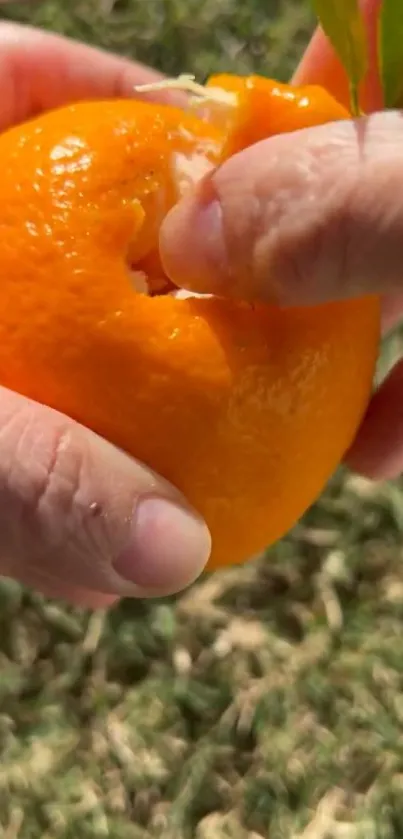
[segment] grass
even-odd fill
[[[266,556],[256,562],[203,579],[182,595],[164,602],[124,602],[108,615],[69,608],[45,600],[8,581],[0,582],[0,834],[7,839],[152,839],[401,839],[403,831],[403,647],[401,639],[403,612],[403,502],[401,485],[376,486],[341,472],[301,524]],[[263,70],[287,78],[308,36],[313,21],[302,0],[115,0],[32,2],[2,5],[1,17],[25,20],[142,58],[172,73],[185,69],[203,76],[211,69]],[[388,345],[385,362],[389,364],[402,347],[399,334]]]
[[[193,72],[203,77],[211,71],[224,70],[246,72],[252,69],[276,73],[279,77],[288,78],[303,48],[313,24],[313,18],[307,11],[308,6],[306,0],[227,0],[71,0],[67,2],[60,0],[27,0],[24,4],[9,0],[3,6],[2,17],[25,21],[56,31],[138,58],[156,66],[168,73]]]

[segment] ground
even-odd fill
[[[152,839],[401,839],[403,828],[403,659],[400,637],[403,617],[402,484],[375,486],[342,471],[300,525],[262,560],[204,579],[183,595],[165,602],[124,603],[108,616],[62,607],[6,581],[0,584],[0,824],[5,839]],[[150,61],[168,72],[193,71],[202,77],[212,69],[261,70],[287,79],[312,28],[312,17],[302,0],[102,0],[29,0],[24,4],[4,3],[0,16],[32,22]],[[398,334],[385,347],[384,365],[389,365],[402,344]]]

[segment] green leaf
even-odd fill
[[[403,103],[403,5],[402,0],[383,0],[380,14],[378,36],[379,34],[379,49],[380,71],[384,97],[384,106],[388,108],[401,107]]]
[[[367,37],[364,23],[357,0],[313,0],[314,8],[320,23],[326,35],[331,43],[344,67],[349,78],[351,95],[351,109],[356,115],[360,113],[359,104],[359,86],[365,75],[368,67]]]

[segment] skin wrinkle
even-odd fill
[[[297,157],[291,157],[295,147],[295,136],[282,138],[280,151],[277,138],[254,147],[243,154],[244,167],[234,158],[213,176],[217,194],[222,204],[227,250],[231,261],[230,279],[239,278],[230,293],[246,292],[241,286],[242,277],[248,276],[247,294],[273,299],[276,293],[280,303],[309,303],[312,295],[317,303],[327,301],[333,294],[339,299],[371,292],[370,282],[376,283],[383,271],[394,289],[394,266],[401,261],[402,240],[401,233],[403,209],[400,194],[396,189],[396,179],[403,178],[403,156],[399,137],[403,134],[400,114],[389,115],[388,123],[393,123],[393,142],[390,131],[392,125],[384,127],[382,114],[365,119],[364,129],[358,133],[353,123],[339,123],[332,126],[333,136],[329,139],[327,126],[316,130],[313,142],[309,131],[300,132]],[[242,203],[243,221],[238,221]],[[281,285],[275,283],[275,277],[281,278]],[[368,235],[368,230],[373,230],[375,235]],[[265,158],[261,154],[264,144]]]
[[[102,499],[103,485],[96,487],[97,500],[93,490],[95,483],[91,476],[91,455],[85,440],[69,428],[59,439],[52,466],[49,470],[47,485],[38,506],[36,518],[45,531],[41,536],[41,543],[45,543],[48,549],[46,557],[52,566],[56,549],[62,552],[68,549],[71,569],[85,567],[90,577],[93,556],[98,556],[98,570],[104,579],[110,578],[113,563],[118,552],[125,547],[126,537],[131,516],[122,516],[120,527],[104,513],[95,517],[91,511],[91,504],[95,501],[101,511],[103,507]],[[60,520],[64,523],[63,529],[60,528]]]
[[[260,258],[259,254],[268,228],[267,219],[267,196],[261,194],[259,178],[254,177],[253,160],[247,161],[244,168],[238,170],[236,156],[212,177],[215,193],[222,207],[223,232],[225,243],[225,250],[228,255],[229,263],[227,274],[229,279],[229,293],[242,296],[246,290],[250,297],[255,296],[256,276]],[[248,277],[248,290],[243,289],[245,277]],[[234,160],[234,173],[231,165]]]
[[[256,237],[257,224],[261,217],[261,208],[259,200],[250,187],[253,183],[253,179],[247,179],[248,191],[245,190],[244,180],[245,176],[243,169],[233,178],[225,179],[225,170],[218,169],[214,177],[207,177],[213,189],[213,195],[219,202],[221,209],[224,243],[224,250],[228,258],[228,271],[231,287],[238,288],[238,279],[247,276],[253,279],[253,243]],[[244,249],[244,241],[252,242],[252,247]]]
[[[296,259],[294,250],[284,245],[284,232],[283,220],[286,213],[285,205],[293,200],[289,193],[284,190],[279,201],[279,193],[276,200],[271,200],[266,204],[261,196],[260,201],[263,209],[261,221],[254,245],[255,286],[257,295],[262,287],[267,288],[268,298],[274,300],[281,300],[281,286],[276,278],[281,277],[292,278],[291,285],[297,287],[304,281],[300,268],[300,260]],[[276,252],[281,253],[280,265],[275,256]]]
[[[257,188],[260,194],[260,202],[263,209],[260,237],[255,246],[257,260],[255,268],[257,276],[256,283],[257,288],[267,287],[273,299],[277,298],[282,302],[282,286],[298,289],[305,282],[304,273],[304,262],[300,257],[298,246],[301,234],[300,230],[302,222],[304,232],[306,227],[306,218],[312,214],[312,206],[305,193],[302,194],[302,208],[301,204],[301,184],[303,189],[308,181],[312,183],[316,176],[314,169],[316,162],[310,154],[305,156],[303,162],[297,163],[284,174],[280,156],[272,161],[266,177],[257,181]],[[279,179],[282,185],[280,190],[276,188],[276,179]],[[267,200],[268,189],[270,189],[269,199]],[[276,278],[281,277],[281,285]],[[298,244],[295,248],[294,241]]]
[[[10,424],[12,434],[7,443],[6,449],[9,457],[8,473],[4,477],[3,503],[1,508],[3,512],[2,541],[2,551],[8,552],[7,543],[15,548],[17,538],[22,554],[28,551],[31,558],[35,555],[45,532],[49,551],[56,547],[64,547],[65,528],[60,528],[60,518],[53,516],[60,506],[60,500],[64,495],[70,507],[74,510],[74,484],[69,479],[67,492],[62,482],[65,474],[59,464],[60,452],[69,434],[69,429],[64,426],[52,428],[52,434],[48,434],[46,438],[47,446],[40,445],[41,431],[33,405],[27,408],[25,404],[15,415],[18,420],[17,425],[13,420]],[[26,467],[31,451],[40,452],[40,457],[34,462],[30,462],[30,472]],[[15,524],[7,538],[7,521]],[[4,470],[4,456],[1,463]],[[48,447],[51,439],[52,446]],[[75,461],[69,459],[70,464]]]
[[[276,150],[267,156],[263,173],[257,149],[251,153],[251,165],[248,169],[248,189],[253,191],[257,209],[252,222],[248,228],[248,237],[253,230],[253,240],[251,248],[255,294],[268,286],[268,293],[272,295],[281,290],[274,285],[276,276],[281,276],[284,287],[290,285],[294,291],[312,281],[312,260],[320,264],[321,254],[326,255],[327,236],[322,217],[318,215],[319,198],[323,191],[323,179],[330,167],[328,158],[339,157],[339,140],[330,149],[328,144],[316,143],[314,148],[308,147],[293,165],[284,162],[283,149],[276,155]],[[332,198],[332,192],[341,188],[330,180],[326,191],[330,208],[340,203]],[[232,212],[229,200],[223,211]],[[245,244],[248,240],[244,238],[243,252],[247,251]],[[276,188],[276,182],[281,183],[281,190]],[[230,218],[226,227],[231,229]],[[266,280],[269,275],[270,283]],[[277,140],[273,145],[277,147]]]
[[[14,407],[14,412],[3,422],[0,432],[0,442],[3,454],[1,460],[1,493],[0,517],[1,551],[11,551],[11,546],[20,545],[20,551],[24,550],[22,541],[25,530],[25,511],[31,508],[32,501],[36,493],[36,487],[38,482],[35,467],[30,473],[30,482],[27,481],[26,456],[24,449],[25,442],[32,432],[32,404],[24,402]]]
[[[11,393],[4,392],[4,403],[14,412],[8,426],[12,436],[1,440],[4,453],[0,460],[0,551],[1,573],[15,576],[21,581],[36,580],[36,587],[43,589],[42,581],[47,578],[50,590],[57,585],[58,569],[67,569],[69,589],[80,590],[96,584],[96,592],[92,596],[94,604],[112,592],[120,596],[156,596],[156,589],[141,588],[133,583],[124,581],[115,570],[114,565],[120,554],[130,546],[132,520],[139,498],[151,492],[176,499],[181,507],[181,495],[141,464],[131,460],[95,435],[54,412]],[[162,593],[172,593],[176,590],[174,582],[171,588],[164,584]]]
[[[342,296],[344,291],[350,297],[349,277],[364,295],[375,290],[382,298],[382,331],[386,334],[402,320],[403,298],[400,267],[402,260],[403,237],[401,208],[399,190],[403,144],[401,138],[403,113],[384,113],[371,119],[364,119],[349,123],[355,141],[352,145],[363,177],[373,176],[364,166],[371,160],[383,166],[389,157],[392,175],[383,195],[377,187],[375,198],[372,183],[368,182],[366,199],[359,188],[351,186],[348,206],[334,220],[333,232],[342,242],[339,273],[343,285],[322,289],[327,303]],[[403,363],[397,365],[373,398],[365,419],[347,459],[351,467],[368,476],[377,478],[398,476],[403,467],[403,432],[400,421],[403,391]],[[349,106],[347,77],[334,51],[322,31],[318,28],[294,77],[296,84],[320,84]],[[368,75],[362,87],[364,112],[372,113],[383,108],[382,93],[377,66],[377,21],[381,0],[360,0],[360,6],[365,12],[370,58]],[[175,251],[179,253],[188,228],[184,212],[177,224],[168,224],[172,245],[167,235],[165,248],[168,261],[171,247],[171,267],[175,272]],[[215,293],[221,288],[231,295],[231,287],[226,288],[225,271],[198,289],[197,267],[189,271],[194,290]],[[270,141],[260,147],[258,164],[263,174],[270,153]],[[177,260],[179,274],[185,283],[188,262],[192,265],[191,252]],[[315,299],[314,279],[311,272],[303,304],[312,303]],[[261,299],[267,298],[272,289],[267,289],[267,274],[262,271],[264,284],[259,290]],[[246,169],[249,153],[245,152],[237,159],[237,170]],[[342,168],[336,159],[335,180],[343,181],[347,164]],[[323,137],[342,130],[342,124],[322,128]],[[318,250],[320,244],[314,233],[311,238],[313,251]],[[301,150],[300,143],[294,143],[294,158],[298,157]],[[311,131],[311,141],[320,136],[320,130],[316,128]],[[198,210],[194,206],[188,219],[196,220]],[[291,259],[298,263],[300,256],[297,248]],[[319,209],[325,195],[319,194],[317,201]],[[227,219],[225,226],[228,240],[230,224]],[[218,177],[225,178],[226,163]],[[294,269],[285,266],[284,273]],[[232,168],[233,178],[238,173]],[[322,284],[330,278],[323,277]],[[204,265],[209,261],[206,255]]]
[[[245,269],[242,269],[242,275],[239,269],[239,262],[237,262],[236,270],[241,279],[242,284],[242,276],[249,276],[251,285],[251,296],[254,297],[254,269],[256,254],[256,249],[258,245],[260,237],[260,227],[263,217],[261,200],[257,193],[251,193],[250,200],[251,212],[248,214],[249,220],[248,228],[246,234],[240,235],[239,240],[244,261],[246,260]],[[250,250],[241,246],[246,241],[251,242]]]
[[[49,460],[44,469],[44,475],[35,497],[31,501],[30,515],[41,520],[43,513],[46,515],[46,506],[52,508],[53,501],[52,494],[54,491],[54,483],[61,479],[59,472],[59,451],[63,444],[65,437],[68,437],[68,429],[57,429],[53,442],[52,448],[49,454]]]
[[[155,597],[155,589],[140,588],[121,579],[113,567],[119,553],[127,548],[132,518],[141,493],[140,480],[145,483],[144,475],[138,474],[139,484],[133,483],[133,490],[128,495],[126,483],[117,473],[104,481],[98,472],[92,447],[87,439],[82,439],[81,432],[72,427],[59,445],[48,484],[48,492],[42,497],[41,508],[46,498],[49,510],[40,509],[33,517],[34,524],[38,523],[38,529],[31,554],[32,573],[45,573],[49,581],[57,579],[53,577],[54,558],[55,554],[68,566],[71,582],[87,580],[89,586],[94,576],[94,560],[96,556],[97,591],[106,595],[112,590],[121,595]],[[95,502],[97,510],[96,516],[91,509]],[[62,480],[61,491],[59,486],[60,475]],[[148,475],[147,486],[151,486]]]
[[[100,589],[104,588],[105,594],[119,586],[123,592],[129,589],[113,570],[113,564],[118,554],[126,545],[135,497],[131,498],[127,509],[118,515],[119,501],[124,498],[119,482],[115,484],[115,492],[111,493],[110,478],[107,485],[94,480],[91,449],[85,435],[57,417],[52,429],[46,435],[46,446],[41,445],[42,431],[42,409],[38,415],[34,405],[24,401],[20,410],[16,404],[15,413],[8,417],[6,441],[4,424],[0,432],[1,443],[8,457],[1,460],[2,474],[0,496],[0,523],[2,572],[16,574],[21,580],[21,569],[30,558],[26,574],[56,582],[57,576],[54,566],[55,554],[62,565],[65,557],[72,580],[87,576],[89,584],[93,575],[93,561],[97,557],[97,574]],[[112,517],[102,512],[108,493],[112,498]],[[101,513],[94,516],[90,506],[95,500]],[[35,463],[31,462],[32,451],[37,457]],[[27,457],[31,466],[27,470]]]
[[[47,541],[51,549],[57,548],[60,541],[60,527],[54,528],[52,513],[57,512],[67,524],[66,530],[75,532],[68,523],[77,524],[74,520],[80,510],[80,506],[77,502],[83,481],[83,463],[86,455],[84,442],[80,440],[78,445],[74,441],[74,435],[68,427],[60,429],[57,434],[51,458],[46,471],[46,477],[43,483],[41,491],[36,500],[36,505],[32,510],[33,517],[45,526]]]
[[[351,247],[351,230],[343,208],[349,205],[355,182],[354,178],[349,182],[346,177],[340,185],[331,183],[323,185],[323,191],[326,195],[326,206],[323,213],[320,212],[320,202],[321,182],[319,177],[316,192],[312,198],[314,223],[306,219],[306,227],[302,229],[302,238],[297,237],[290,250],[293,257],[293,264],[298,269],[296,277],[299,284],[283,283],[286,288],[291,288],[293,303],[297,294],[311,288],[319,302],[327,302],[327,285],[340,287],[342,294],[347,292],[349,255]],[[323,300],[318,286],[325,277],[328,285],[323,282]],[[305,215],[301,208],[301,219]],[[283,252],[287,250],[283,242]]]
[[[347,179],[334,183],[329,173],[333,171],[335,159],[339,159],[341,150],[340,141],[337,137],[335,142],[330,144],[317,143],[312,147],[304,150],[306,156],[304,169],[300,168],[294,189],[280,222],[276,247],[271,242],[273,272],[281,277],[282,285],[278,290],[281,302],[287,302],[287,296],[294,304],[297,297],[315,286],[318,277],[332,277],[334,283],[342,275],[346,251],[344,239],[340,234],[343,228],[343,214],[339,209],[346,204],[349,187]],[[280,267],[276,262],[277,258],[281,262]],[[293,214],[290,220],[290,206]],[[293,273],[284,273],[287,269]]]
[[[335,215],[333,235],[335,239],[339,238],[344,243],[343,235],[344,236],[343,228],[348,226],[346,220],[348,216],[347,210],[340,218]],[[343,248],[341,255],[347,259],[346,254],[347,252],[351,260],[352,244],[348,242],[345,248]],[[322,231],[319,231],[318,235],[318,239],[315,243],[315,236],[312,237],[312,247],[316,246],[317,250],[322,240],[321,239]],[[398,212],[399,208],[397,206],[396,209],[390,212],[391,217],[387,222],[386,227],[388,228],[394,224],[393,217],[395,212]],[[362,233],[361,230],[357,236],[357,242],[360,243],[360,236],[362,239]],[[371,243],[363,242],[361,246],[371,247]],[[363,207],[363,220],[367,209]],[[344,224],[342,223],[344,218]]]
[[[62,415],[0,387],[0,572],[53,597],[59,596],[84,606],[96,608],[110,605],[120,596],[155,596],[178,591],[193,580],[205,553],[204,543],[197,551],[198,536],[188,524],[185,528],[185,543],[195,547],[194,560],[181,549],[182,532],[179,517],[174,518],[172,530],[168,516],[166,561],[167,567],[161,570],[151,557],[149,563],[147,545],[133,538],[132,519],[139,498],[152,491],[158,496],[177,499],[178,507],[185,505],[180,493],[148,468]],[[0,23],[0,131],[40,113],[73,101],[135,96],[134,86],[161,79],[161,74],[142,65],[54,34],[12,23]],[[135,553],[138,549],[139,568],[146,563],[153,589],[149,591],[128,580],[137,575]],[[128,581],[122,579],[112,566],[118,567],[121,550],[133,547],[133,556],[127,564]],[[174,94],[161,92],[140,97],[155,100],[178,100]],[[167,581],[170,562],[172,566],[172,580]]]
[[[401,196],[396,187],[396,180],[403,176],[403,156],[398,159],[384,160],[380,170],[373,161],[363,162],[352,202],[345,209],[346,222],[350,227],[353,237],[348,268],[347,280],[350,294],[359,293],[364,289],[377,293],[379,289],[379,277],[384,275],[387,281],[390,293],[394,291],[393,286],[395,282],[397,292],[401,284],[400,279],[396,274],[396,267],[403,257],[401,236],[403,216],[403,206]],[[370,229],[375,231],[375,236],[367,235]]]

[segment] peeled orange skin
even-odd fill
[[[349,118],[349,112],[325,90],[321,87],[316,85],[295,86],[258,76],[241,77],[225,74],[211,76],[206,86],[207,90],[213,88],[235,94],[237,98],[237,108],[227,109],[225,129],[227,134],[222,152],[222,158],[228,158],[241,150],[270,136],[319,125],[331,121]]]
[[[222,158],[222,150],[231,138],[220,129],[169,106],[117,100],[79,104],[52,112],[0,135],[0,155],[4,167],[0,184],[0,383],[69,415],[150,466],[176,486],[205,519],[211,531],[213,546],[209,569],[245,561],[281,537],[317,497],[352,442],[370,396],[379,340],[380,316],[378,299],[374,297],[310,308],[288,309],[210,298],[175,299],[171,296],[148,296],[137,293],[131,281],[130,266],[144,265],[157,235],[160,218],[177,198],[172,166],[173,154],[200,151],[215,162]],[[247,130],[245,109],[236,114],[236,130]],[[301,127],[301,109],[295,108],[295,128]],[[335,118],[340,118],[339,105],[334,102]],[[248,142],[253,142],[253,132],[248,129]]]

